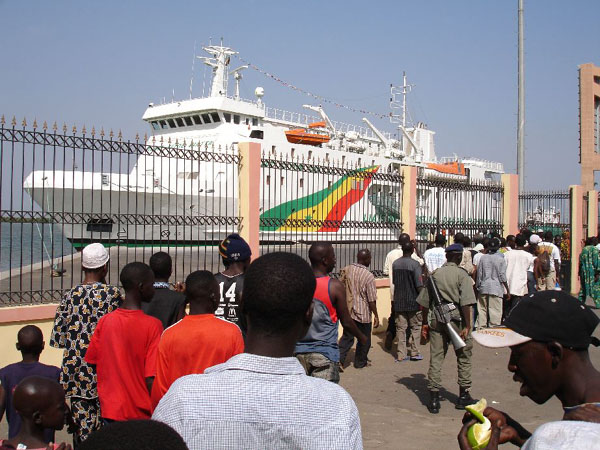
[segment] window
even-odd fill
[[[600,84],[600,76],[595,76],[593,77],[594,83],[599,84]]]
[[[299,180],[299,187],[302,188],[304,187],[304,180],[305,179],[301,178]]]
[[[358,158],[358,166],[361,166],[361,158]]]
[[[329,153],[326,153],[325,160],[328,161],[329,161]]]
[[[264,135],[264,134],[263,130],[252,130],[250,134],[250,138],[259,139],[263,139]]]
[[[167,129],[168,127],[168,126],[165,120],[160,120],[159,123],[162,129]]]
[[[345,162],[345,157],[346,159],[345,155],[342,155],[342,158],[341,161],[343,165]]]
[[[239,124],[240,122],[240,117],[239,115],[235,115],[233,116],[234,120],[234,124]]]
[[[276,152],[276,146],[273,145],[271,151],[272,154],[274,155]]]
[[[594,101],[594,136],[595,152],[600,154],[600,98],[595,96]]]
[[[248,125],[249,125],[250,121],[249,123],[249,118],[246,117],[245,120],[245,124]]]
[[[312,157],[312,150],[309,150],[308,155],[308,156],[309,161]]]
[[[280,178],[280,185],[283,186],[284,184],[284,178],[282,175]]]
[[[190,116],[186,116],[184,119],[187,126],[193,126],[193,122],[191,117]]]
[[[157,121],[153,121],[152,123],[151,121],[152,128],[156,131],[160,130],[160,127]]]
[[[199,174],[199,172],[190,172],[189,174],[188,172],[186,178],[189,179],[197,179]]]
[[[258,126],[258,118],[252,118],[252,125],[254,126]]]
[[[217,112],[214,112],[210,113],[211,118],[214,123],[217,123],[221,121],[218,113]]]
[[[193,115],[192,118],[194,122],[195,125],[201,125],[202,123],[202,121],[199,115]]]
[[[205,124],[211,123],[211,121],[209,115],[210,114],[204,113],[206,114],[201,114],[202,119]]]
[[[172,119],[167,119],[167,123],[168,123],[170,128],[176,128],[175,121]]]
[[[291,148],[291,157],[294,158],[295,154],[295,148]]]
[[[184,127],[185,125],[183,118],[179,117],[175,119],[178,127]]]
[[[266,184],[269,185],[270,185],[270,175],[267,175],[266,180]]]
[[[231,114],[229,113],[223,113],[224,118],[227,123],[231,122]]]

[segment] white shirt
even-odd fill
[[[543,251],[545,246],[547,251],[550,255],[550,270],[555,272],[555,266],[554,259],[561,263],[560,251],[556,245],[550,242],[544,242],[546,241],[538,243],[538,249]]]
[[[423,257],[428,270],[431,273],[446,263],[446,258],[445,249],[442,247],[435,247],[425,251]]]
[[[396,247],[398,248],[392,250],[387,254],[384,265],[383,271],[384,275],[388,275],[390,282],[390,291],[392,299],[394,291],[393,279],[392,266],[395,261],[403,256],[403,252],[401,246]],[[415,253],[417,252],[413,251],[411,258],[416,261],[423,267],[424,261]]]
[[[557,421],[547,423],[537,428],[532,435],[521,448],[523,450],[553,450],[590,449],[600,449],[600,424],[578,421]]]
[[[504,254],[504,257],[507,265],[506,272],[507,281],[511,295],[520,296],[526,295],[528,293],[527,282],[527,273],[528,269],[533,263],[534,257],[529,252],[522,250],[513,250]]]
[[[206,369],[205,374],[184,376],[175,381],[157,406],[152,418],[167,424],[180,434],[190,450],[205,449],[272,449],[291,448],[314,449],[363,449],[359,415],[354,401],[342,387],[326,380],[307,376],[302,366],[295,357],[272,358],[243,353],[233,357],[225,363]]]

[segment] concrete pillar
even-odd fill
[[[416,223],[417,181],[417,167],[413,166],[402,166],[401,173],[403,177],[402,196],[402,203],[401,218],[403,225],[403,232],[408,233],[412,239],[416,239]]]
[[[260,193],[261,187],[260,183],[261,177],[261,145],[257,143],[239,143],[238,148],[241,159],[239,165],[239,174],[238,201],[240,222],[239,233],[248,243],[252,252],[252,259],[259,257],[259,241]]]
[[[588,192],[588,197],[587,220],[588,225],[587,230],[587,237],[597,236],[598,232],[598,191],[592,190]]]
[[[504,188],[503,199],[503,236],[506,236],[510,234],[515,235],[519,232],[519,227],[518,223],[519,215],[519,194],[518,175],[514,174],[501,174],[501,181]]]
[[[580,286],[578,274],[579,256],[583,247],[583,241],[585,238],[583,231],[583,187],[579,185],[571,185],[569,188],[571,201],[570,214],[570,223],[571,228],[570,232],[571,246],[570,252],[571,266],[571,294],[575,295],[579,294]]]

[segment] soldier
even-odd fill
[[[458,381],[460,392],[455,408],[461,409],[474,402],[469,392],[471,387],[471,372],[472,340],[470,331],[472,327],[472,307],[476,302],[471,279],[465,270],[459,267],[463,253],[463,246],[459,244],[454,244],[446,248],[446,263],[432,274],[443,301],[455,303],[459,307],[452,311],[452,318],[451,325],[466,343],[465,347],[455,351],[458,369]],[[429,321],[429,311],[432,307],[428,289],[422,289],[416,301],[423,307],[423,321],[421,331],[422,343],[430,341],[430,364],[428,374],[428,388],[430,392],[430,402],[427,409],[433,414],[438,414],[440,409],[439,392],[441,385],[442,365],[451,341],[443,325],[437,323],[432,313],[430,326]]]

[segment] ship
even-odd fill
[[[310,112],[298,113],[267,106],[264,100],[265,90],[257,86],[252,100],[240,98],[240,83],[247,64],[231,70],[231,59],[238,52],[221,44],[202,47],[208,53],[202,59],[213,71],[208,96],[148,105],[142,118],[149,126],[148,146],[175,149],[171,154],[151,155],[139,154],[134,163],[106,164],[102,170],[70,169],[34,170],[24,179],[24,189],[44,211],[86,215],[87,224],[61,224],[61,232],[77,248],[93,241],[109,244],[156,245],[190,245],[215,243],[227,233],[226,226],[180,226],[177,221],[180,216],[202,218],[238,214],[236,180],[229,161],[211,163],[209,171],[200,161],[181,157],[178,152],[190,146],[225,155],[236,155],[239,142],[260,143],[264,158],[354,168],[336,176],[325,177],[307,173],[302,177],[281,175],[275,182],[264,169],[261,175],[261,240],[274,242],[293,239],[294,233],[302,233],[297,240],[313,241],[327,235],[327,239],[339,242],[378,238],[368,226],[365,230],[338,226],[350,216],[383,222],[399,221],[401,199],[400,184],[371,174],[400,174],[403,165],[418,166],[420,176],[472,182],[493,182],[504,171],[501,163],[469,158],[436,158],[433,132],[422,122],[408,127],[405,120],[397,120],[397,134],[381,131],[365,117],[361,126],[332,121],[322,105],[301,105]],[[417,215],[426,213],[423,208],[438,207],[429,200],[431,193],[426,187],[417,191]],[[146,224],[127,219],[134,215],[173,218]],[[405,117],[407,84],[405,75],[402,89]],[[497,208],[501,199],[490,199],[490,208]],[[230,94],[229,78],[234,78],[235,87]]]

